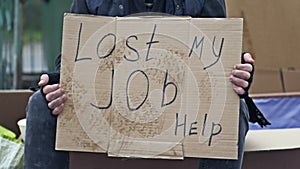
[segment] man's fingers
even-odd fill
[[[246,80],[250,79],[251,75],[249,72],[241,70],[233,70],[232,73],[232,75],[236,77],[241,79]]]
[[[236,64],[234,67],[235,70],[242,70],[248,72],[252,72],[253,70],[253,66],[251,64],[247,63],[243,64]]]
[[[247,88],[249,84],[249,82],[245,80],[239,78],[232,75],[230,77],[230,81],[235,85],[242,88]]]
[[[48,103],[48,107],[51,109],[54,109],[60,106],[65,102],[67,98],[66,95],[61,95],[63,96],[59,97],[52,101]]]
[[[253,64],[254,63],[254,59],[252,57],[250,53],[246,53],[242,56],[244,57],[244,61],[247,63],[249,63]]]
[[[64,94],[64,90],[61,88],[60,88],[58,84],[54,84],[56,85],[49,85],[45,87],[47,89],[43,89],[48,91],[44,92],[46,95],[46,100],[50,102],[56,99],[57,98],[61,97]]]
[[[40,80],[38,84],[40,87],[41,85],[41,87],[46,85],[49,81],[49,76],[47,74],[43,74],[40,76]]]
[[[241,87],[236,86],[238,85],[233,84],[233,89],[237,94],[242,95],[245,93],[245,90]]]
[[[251,55],[252,54],[246,53],[243,56],[243,61],[244,59],[245,63],[235,65],[230,77],[230,81],[231,81],[233,85],[233,89],[238,95],[242,95],[246,92],[245,89],[246,88],[248,87],[249,83],[248,81],[251,77],[251,72],[253,71],[253,67],[252,64],[254,64],[254,60]]]
[[[52,85],[46,85],[43,89],[43,93],[46,95],[50,94],[50,93],[55,91],[59,89],[59,87],[60,89],[59,84],[56,84]],[[49,101],[50,101],[52,100],[47,100]],[[45,98],[47,99],[47,97]]]
[[[58,114],[62,113],[64,106],[64,104],[61,104],[61,105],[55,108],[52,112],[53,115],[60,115]]]

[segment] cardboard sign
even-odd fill
[[[202,157],[236,159],[237,155],[239,107],[239,99],[232,89],[229,77],[234,65],[240,61],[242,38],[242,19],[205,19],[185,17],[109,17],[66,14],[64,20],[61,78],[61,83],[68,97],[64,111],[59,117],[58,124],[56,148],[61,150],[97,152],[106,153],[110,156],[123,157],[182,159],[186,157]]]

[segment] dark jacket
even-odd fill
[[[215,17],[222,18],[226,17],[226,11],[225,0],[165,0],[165,4],[164,9],[160,9],[169,14],[174,15],[181,16],[204,17]],[[130,0],[73,0],[71,8],[71,13],[86,14],[98,15],[107,16],[126,16],[132,14],[128,5]],[[136,6],[141,6],[141,11],[145,10],[146,13],[145,4],[145,0],[134,0]],[[56,71],[59,72],[60,70],[60,54],[56,60]],[[53,79],[53,83],[58,83],[57,78]],[[154,4],[155,3],[162,0],[153,0]],[[162,12],[160,11],[154,11],[157,12]]]
[[[173,15],[185,15],[195,17],[226,17],[225,0],[165,0],[165,9],[162,9],[167,13]],[[100,15],[109,16],[124,16],[132,14],[132,11],[130,11],[129,0],[74,0],[71,8],[71,12],[75,13],[86,14]],[[145,8],[145,0],[134,0],[136,5],[141,7],[141,9]],[[161,0],[153,0],[154,4],[155,3]],[[160,11],[154,11],[157,12],[162,12]]]

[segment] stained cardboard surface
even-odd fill
[[[66,14],[64,20],[62,55],[61,82],[68,97],[63,114],[59,115],[56,145],[56,149],[61,150],[93,152],[101,152],[116,157],[129,157],[175,159],[182,159],[186,157],[201,157],[237,159],[239,97],[233,92],[229,77],[234,65],[239,62],[242,45],[242,19],[206,19],[183,17],[110,17]]]

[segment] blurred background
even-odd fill
[[[61,37],[62,31],[63,13],[69,11],[72,0],[0,0],[0,89],[28,89],[29,87],[36,86],[40,73],[53,71],[55,67],[55,58],[60,53],[61,47]]]

